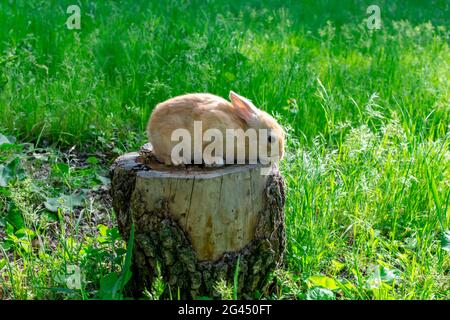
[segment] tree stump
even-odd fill
[[[284,181],[275,165],[269,168],[269,174],[261,175],[262,165],[231,165],[219,168],[203,168],[199,166],[190,166],[182,168],[167,167],[153,160],[150,144],[146,144],[139,152],[128,153],[118,158],[111,168],[113,205],[117,218],[119,230],[123,237],[128,240],[132,223],[135,228],[131,287],[136,297],[145,289],[150,290],[153,282],[159,271],[166,284],[166,293],[176,297],[179,291],[181,298],[188,299],[204,296],[220,298],[216,288],[217,281],[223,279],[232,287],[235,273],[238,269],[238,295],[243,298],[253,298],[258,293],[264,293],[269,287],[268,279],[272,271],[281,265],[285,243],[284,208]]]

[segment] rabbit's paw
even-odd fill
[[[220,167],[224,166],[224,163],[223,158],[219,157],[204,157],[203,162],[204,160],[204,166],[207,168]]]

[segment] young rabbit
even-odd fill
[[[230,160],[234,163],[247,163],[251,160],[255,161],[252,147],[262,148],[268,157],[257,156],[259,160],[263,160],[267,163],[269,159],[280,160],[284,153],[284,143],[285,135],[281,126],[267,113],[259,109],[249,100],[231,91],[229,95],[231,103],[220,97],[207,93],[189,94],[175,97],[158,104],[152,113],[147,126],[148,137],[153,147],[154,154],[159,161],[168,165],[174,165],[198,163],[204,163],[208,165],[217,165],[230,164]],[[172,137],[177,128],[190,135],[192,139],[187,143],[191,146],[181,160],[174,160],[173,153],[174,148],[180,143],[179,136]],[[246,131],[253,128],[256,135],[247,135],[244,143],[236,143],[235,137],[229,135],[230,129]],[[204,152],[212,142],[221,144],[221,148],[215,149],[213,157]],[[260,129],[265,129],[266,134],[259,135]],[[199,123],[201,127],[201,132],[197,131]],[[201,154],[195,153],[196,149]],[[232,143],[234,139],[234,145],[226,143]],[[210,137],[212,132],[214,138]],[[194,147],[197,142],[197,149]]]

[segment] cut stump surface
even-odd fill
[[[195,165],[182,168],[167,167],[154,160],[148,143],[139,152],[129,153],[118,158],[111,168],[113,205],[121,234],[128,240],[132,222],[135,228],[131,286],[136,296],[145,289],[150,290],[155,277],[160,273],[166,284],[166,293],[176,297],[179,288],[182,298],[193,298],[201,296],[219,297],[216,287],[216,282],[223,279],[232,286],[239,256],[238,292],[243,297],[251,297],[266,290],[270,273],[282,263],[285,239],[284,218],[284,182],[275,165],[262,173],[263,165],[232,165],[219,168],[203,168]]]

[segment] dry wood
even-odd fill
[[[261,175],[261,165],[236,165],[219,168],[205,168],[194,166],[183,168],[166,167],[153,160],[151,152],[151,146],[147,144],[137,153],[125,154],[116,160],[111,170],[113,203],[121,233],[127,240],[132,221],[135,226],[135,243],[133,255],[133,288],[137,293],[145,287],[149,290],[156,273],[156,268],[159,263],[162,275],[174,294],[180,288],[184,298],[192,298],[202,295],[216,296],[215,283],[222,278],[232,283],[238,255],[240,256],[239,275],[239,293],[244,296],[252,296],[258,290],[263,290],[267,285],[267,277],[272,270],[281,264],[284,247],[284,186],[282,178],[276,167],[272,167],[268,175]]]

